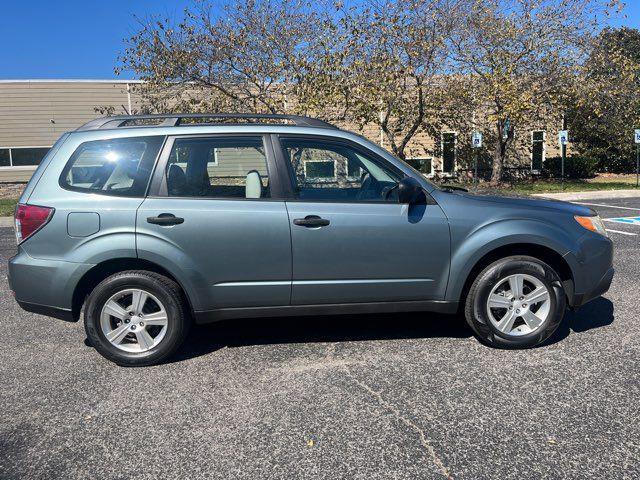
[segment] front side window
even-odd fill
[[[280,140],[295,183],[294,187],[298,200],[353,202],[362,201],[371,202],[397,202],[397,183],[402,176],[390,166],[383,162],[356,149],[338,142],[286,138]]]
[[[166,167],[167,192],[169,196],[189,197],[236,198],[258,199],[270,197],[269,177],[267,167],[267,160],[262,137],[191,137],[193,138],[175,138]]]
[[[60,182],[63,187],[74,190],[122,196],[144,196],[153,166],[164,137],[155,136],[111,139],[92,141],[81,144],[71,157],[63,171]]]

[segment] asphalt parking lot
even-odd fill
[[[606,222],[616,248],[616,277],[609,293],[568,316],[563,326],[546,345],[529,351],[496,351],[478,344],[459,318],[422,314],[246,320],[194,329],[188,343],[171,363],[144,369],[120,369],[102,358],[86,343],[82,326],[22,312],[9,294],[5,261],[16,250],[12,229],[0,228],[0,302],[0,478],[130,479],[267,478],[385,479],[460,478],[640,478],[640,380],[638,374],[640,351],[640,224]],[[606,218],[640,216],[640,198],[587,201]]]

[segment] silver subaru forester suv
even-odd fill
[[[312,118],[282,115],[169,115],[110,117],[95,120],[60,138],[36,170],[19,201],[15,217],[18,252],[9,263],[9,282],[19,304],[26,310],[76,322],[83,311],[87,337],[99,353],[120,365],[148,365],[164,361],[182,344],[191,322],[202,323],[230,318],[408,311],[462,313],[481,342],[502,348],[531,347],[547,340],[561,323],[567,306],[575,308],[607,291],[613,278],[612,245],[598,216],[590,208],[554,201],[472,195],[463,191],[437,187],[417,171],[365,138]]]

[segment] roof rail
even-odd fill
[[[185,123],[184,120],[200,119],[209,121],[200,124],[206,124],[229,123],[228,120],[246,120],[250,123],[260,124],[262,120],[267,120],[262,123],[269,124],[268,120],[278,120],[291,122],[296,126],[330,128],[338,128],[331,124],[315,118],[295,115],[275,114],[238,114],[216,113],[205,113],[201,114],[164,114],[142,115],[128,115],[104,117],[93,120],[79,127],[77,131],[119,128],[155,127],[166,126],[194,125],[194,123]]]

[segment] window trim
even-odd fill
[[[547,148],[547,144],[546,140],[547,140],[546,130],[531,130],[531,143],[530,164],[530,168],[531,172],[536,173],[540,173],[544,167],[544,163],[546,159]],[[542,156],[541,163],[542,169],[533,169],[534,139],[534,133],[542,133],[543,137],[541,142],[542,144]]]
[[[355,182],[360,180],[362,176],[362,172],[357,176],[349,176],[349,164],[350,162],[348,158],[347,161],[347,172],[346,177],[347,181]],[[362,170],[362,167],[358,166],[358,169]]]
[[[392,201],[387,202],[383,201],[361,200],[345,201],[338,199],[325,200],[319,199],[301,199],[296,196],[296,180],[290,164],[285,155],[281,140],[291,139],[332,143],[350,148],[387,168],[401,178],[408,175],[386,159],[362,145],[349,139],[326,135],[295,134],[291,133],[283,133],[281,134],[272,134],[271,136],[278,163],[284,171],[283,178],[284,178],[283,185],[286,189],[285,193],[287,202],[338,204],[399,205],[399,203]],[[430,195],[425,189],[426,200],[429,201]]]
[[[217,166],[219,165],[218,156],[218,148],[216,147],[214,147],[214,159],[213,166]]]
[[[151,181],[146,196],[152,198],[184,200],[247,201],[282,201],[284,197],[282,191],[282,184],[274,155],[270,134],[260,132],[252,133],[244,132],[240,133],[215,133],[172,135],[167,136],[151,177]],[[263,198],[222,197],[188,196],[169,196],[166,181],[166,166],[172,150],[175,140],[190,138],[258,138],[262,140],[265,150],[266,166],[269,182],[270,198]]]

